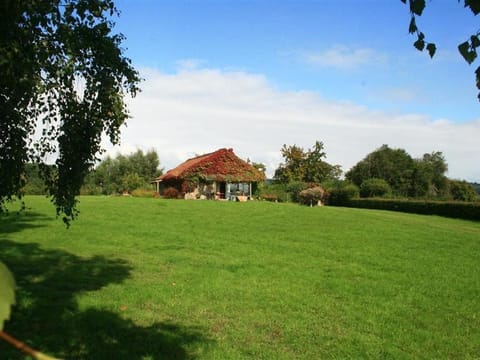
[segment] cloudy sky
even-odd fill
[[[479,151],[480,147],[480,110],[474,78],[476,63],[470,66],[458,55],[457,46],[478,30],[478,20],[457,1],[443,0],[427,2],[427,8],[418,22],[428,41],[436,42],[439,51],[433,60],[413,48],[414,37],[407,33],[410,17],[407,7],[399,0],[294,0],[221,1],[143,0],[116,0],[121,15],[115,28],[125,35],[125,54],[130,57],[144,79],[141,93],[128,102],[132,118],[123,130],[121,146],[108,147],[110,153],[155,149],[159,155],[162,167],[168,169],[193,156],[226,147],[231,148],[242,158],[266,164],[270,176],[282,160],[280,150],[283,144],[311,148],[317,140],[324,142],[328,162],[341,165],[345,171],[383,144],[404,149],[416,158],[433,151],[442,151],[449,165],[449,177],[480,181]]]

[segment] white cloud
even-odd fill
[[[315,66],[330,67],[342,69],[354,69],[363,66],[376,66],[385,63],[387,58],[386,55],[369,48],[361,48],[349,47],[342,45],[338,45],[324,51],[302,51],[300,55],[302,61]]]
[[[162,165],[168,169],[194,155],[213,151],[222,147],[232,147],[241,158],[266,163],[270,176],[281,161],[280,149],[283,144],[311,147],[317,139],[324,142],[329,162],[341,165],[346,171],[369,153],[383,144],[404,149],[416,158],[430,151],[443,151],[449,165],[449,177],[480,181],[480,169],[478,165],[478,141],[480,134],[480,120],[466,123],[456,123],[446,119],[434,119],[414,114],[390,114],[349,103],[327,101],[314,92],[290,92],[275,90],[264,76],[242,72],[233,72],[210,69],[183,70],[175,74],[166,74],[150,69],[143,69],[142,76],[146,79],[142,86],[143,92],[129,102],[132,118],[122,132],[122,143],[120,147],[110,148],[109,152],[129,152],[137,148],[146,150],[153,148],[158,152]]]

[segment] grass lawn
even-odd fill
[[[435,217],[370,210],[324,207],[309,208],[296,205],[259,202],[239,203],[204,201],[184,201],[115,197],[81,197],[79,207],[81,214],[68,231],[55,216],[53,207],[44,197],[26,197],[27,211],[19,215],[14,212],[0,218],[0,257],[14,272],[18,284],[17,303],[5,330],[43,352],[66,359],[280,359],[380,358],[407,359],[480,358],[480,223]],[[0,342],[0,359],[23,359],[23,355]]]

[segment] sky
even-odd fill
[[[121,13],[114,30],[124,34],[124,55],[130,58],[144,80],[137,98],[127,100],[131,118],[123,129],[120,146],[106,145],[109,154],[156,150],[163,168],[167,170],[196,155],[211,152],[221,148],[232,148],[242,159],[265,163],[269,177],[282,161],[280,150],[283,144],[312,148],[316,140],[324,142],[328,163],[341,165],[345,172],[383,144],[404,149],[415,159],[437,150],[443,153],[449,166],[448,177],[480,182],[480,104],[477,99],[474,72],[480,61],[469,66],[458,53],[457,46],[478,31],[478,20],[456,0],[429,1],[423,15],[416,21],[428,40],[437,44],[437,53],[433,59],[412,47],[416,38],[408,33],[410,15],[407,7],[399,0],[298,0],[294,1],[270,0],[203,1],[161,0],[117,0],[116,4]]]

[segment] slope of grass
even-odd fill
[[[18,285],[18,303],[5,330],[46,352],[67,359],[139,359],[188,358],[211,359],[430,358],[476,358],[480,353],[480,224],[466,221],[370,210],[322,207],[315,208],[261,202],[235,203],[127,198],[81,197],[79,218],[68,231],[53,215],[53,207],[42,197],[28,197],[26,213],[18,215],[14,212],[0,219],[0,258],[14,271]],[[22,355],[0,343],[0,359],[23,359]]]

